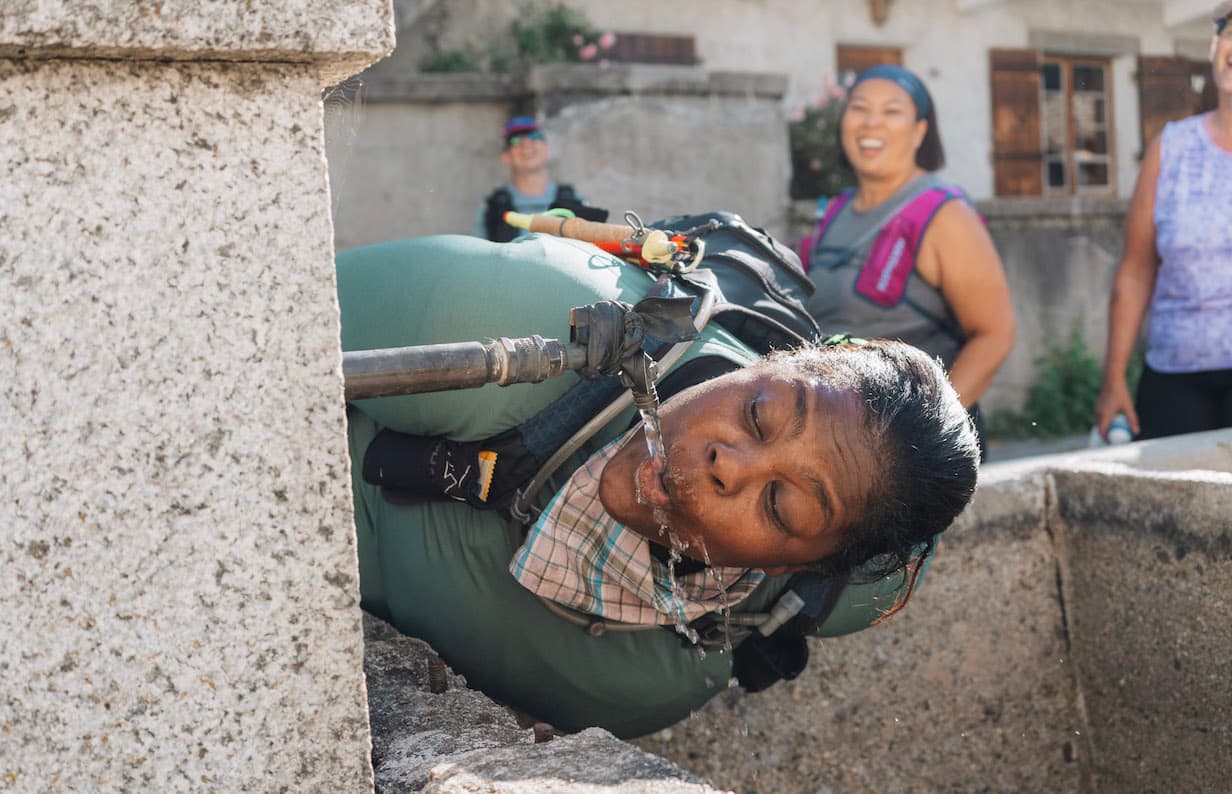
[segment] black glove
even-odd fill
[[[365,453],[362,473],[365,481],[382,487],[394,502],[448,499],[464,502],[479,509],[504,508],[511,502],[517,489],[534,475],[538,464],[524,446],[519,431],[512,430],[482,442],[458,442],[439,437],[414,436],[384,429],[374,438]]]

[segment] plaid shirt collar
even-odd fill
[[[691,621],[701,615],[740,603],[765,579],[761,570],[714,566],[673,579],[670,566],[653,557],[648,540],[612,519],[599,502],[599,480],[604,467],[627,440],[628,436],[606,445],[587,460],[553,498],[510,563],[510,571],[518,582],[535,594],[581,612],[620,622],[644,624],[668,624]]]

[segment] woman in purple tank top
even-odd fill
[[[1129,207],[1123,252],[1115,278],[1109,308],[1109,329],[1102,388],[1096,407],[1098,427],[1105,438],[1114,414],[1125,413],[1137,438],[1153,438],[1232,426],[1232,2],[1224,2],[1215,13],[1216,33],[1211,45],[1213,80],[1219,96],[1217,110],[1170,123],[1148,146]],[[1135,404],[1126,382],[1127,366],[1144,319],[1148,321],[1146,361]]]

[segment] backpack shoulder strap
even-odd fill
[[[572,184],[566,183],[559,183],[554,198],[554,203],[565,202],[577,202],[577,197],[576,192]]]
[[[921,241],[936,212],[946,203],[957,198],[965,199],[965,194],[955,186],[939,185],[924,190],[909,201],[880,228],[856,281],[855,290],[859,295],[884,308],[895,306],[904,298],[909,278],[914,269]]]
[[[514,209],[512,195],[508,187],[502,186],[495,189],[486,199],[485,222],[485,229],[489,240],[497,242],[507,242],[513,239],[517,235],[518,231],[504,222],[504,212]]]
[[[824,212],[815,229],[798,243],[796,252],[801,261],[803,269],[807,274],[810,267],[810,254],[823,237],[828,228],[841,209],[850,201],[854,194],[854,188],[848,188],[827,202]]]
[[[923,235],[935,214],[943,205],[954,199],[968,200],[964,192],[959,187],[948,185],[937,185],[922,192],[914,198],[898,213],[898,217],[904,217],[911,222],[913,227],[916,231],[917,242]]]

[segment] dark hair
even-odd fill
[[[945,166],[945,155],[940,136],[935,102],[921,81],[920,85],[928,100],[928,109],[923,118],[927,123],[927,129],[924,138],[916,152],[915,161],[918,166],[926,171],[933,172]],[[840,118],[840,122],[836,127],[837,150],[836,162],[839,167],[850,172],[854,169],[843,147],[841,118],[846,112],[848,105],[844,104]]]
[[[858,574],[860,579],[871,581],[919,566],[934,544],[936,536],[947,529],[971,499],[976,483],[979,452],[974,426],[939,363],[920,350],[902,342],[886,340],[855,340],[831,346],[809,346],[771,355],[766,363],[793,366],[855,390],[866,405],[865,427],[878,458],[878,481],[869,484],[868,503],[857,522],[845,528],[841,549],[812,567],[829,575]]]

